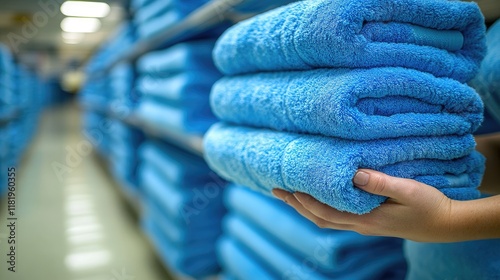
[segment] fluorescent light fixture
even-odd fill
[[[60,9],[63,14],[67,16],[84,17],[89,17],[98,18],[105,17],[110,13],[110,7],[107,3],[99,2],[75,1],[67,1],[62,4]]]
[[[99,19],[93,18],[83,18],[71,17],[67,17],[62,20],[60,25],[62,30],[66,32],[85,33],[91,33],[95,32],[99,30],[101,26],[101,23]]]

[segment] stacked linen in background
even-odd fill
[[[236,279],[403,279],[406,272],[406,265],[401,247],[402,240],[392,238],[363,236],[353,232],[321,229],[316,226],[280,201],[270,198],[246,188],[238,186],[230,186],[225,193],[225,203],[230,214],[224,219],[224,234],[218,245],[218,252],[225,274],[229,275]]]
[[[178,132],[192,134],[202,134],[217,120],[209,108],[209,96],[211,85],[222,76],[213,64],[211,55],[215,40],[200,40],[181,43],[167,49],[146,54],[138,60],[137,65],[139,77],[135,88],[142,97],[136,113],[141,119],[154,126]]]
[[[216,124],[205,136],[205,156],[210,166],[224,178],[269,194],[272,188],[304,192],[339,210],[359,214],[368,213],[387,198],[367,193],[353,186],[352,179],[358,168],[371,168],[399,177],[411,178],[432,185],[453,199],[473,199],[479,196],[477,189],[484,170],[484,158],[474,150],[475,143],[471,134],[482,122],[483,103],[473,89],[462,83],[473,77],[485,52],[483,18],[476,4],[444,0],[422,1],[411,0],[397,1],[329,1],[297,2],[257,16],[237,24],[220,37],[214,51],[215,63],[224,74],[233,76],[225,77],[214,85],[211,95],[211,107],[218,118],[231,124]]]
[[[139,100],[138,96],[133,88],[134,88],[135,73],[132,64],[128,63],[122,63],[117,65],[111,69],[110,74],[110,86],[112,98],[110,108],[113,112],[119,116],[124,117],[128,115],[133,109],[136,105]]]
[[[14,81],[14,64],[12,56],[9,50],[4,46],[0,44],[0,120],[0,167],[2,171],[0,174],[0,197],[7,191],[8,183],[7,175],[9,167],[13,166],[12,147],[13,126],[6,120],[13,111],[15,107],[13,98],[15,97],[14,86],[13,79]]]
[[[198,279],[215,275],[220,269],[216,258],[215,245],[217,239],[221,233],[221,220],[225,213],[225,208],[222,201],[225,183],[212,172],[201,158],[178,149],[165,143],[156,141],[146,141],[139,151],[142,160],[139,170],[140,182],[144,196],[145,212],[143,216],[143,223],[144,229],[154,244],[165,264],[173,273]]]

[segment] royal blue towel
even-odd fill
[[[156,168],[169,183],[180,186],[187,187],[203,186],[203,185],[213,181],[224,184],[220,178],[212,171],[210,169],[203,159],[190,153],[163,142],[150,140],[146,142],[140,147],[139,152],[141,159]]]
[[[255,258],[253,253],[229,236],[223,236],[219,241],[217,245],[217,252],[219,261],[225,273],[227,272],[235,276],[236,279],[241,280],[253,280],[257,279],[262,280],[268,280],[279,279],[278,275],[273,274],[271,269],[267,268],[265,263],[259,262],[258,258]]]
[[[488,30],[486,37],[488,50],[486,56],[482,62],[478,74],[470,83],[472,87],[474,87],[481,96],[485,104],[486,110],[497,124],[497,128],[500,123],[500,20],[497,20]]]
[[[214,243],[200,246],[185,248],[187,247],[177,247],[168,240],[161,230],[152,219],[147,217],[142,222],[142,226],[147,235],[148,235],[161,258],[168,268],[178,276],[188,276],[197,279],[204,277],[215,275],[220,269],[216,258],[215,247]]]
[[[422,243],[410,241],[405,241],[405,253],[409,266],[406,280],[435,279],[456,279],[460,280],[477,279],[500,279],[500,239],[485,240],[451,243]]]
[[[169,77],[163,77],[159,78],[152,75],[146,75],[138,79],[137,84],[137,89],[144,98],[149,98],[149,97],[166,100],[177,105],[188,106],[192,104],[205,104],[207,107],[209,103],[209,96],[212,85],[220,78],[220,74],[216,72],[193,71],[189,72],[184,72],[173,74]]]
[[[229,215],[224,220],[224,232],[242,244],[255,254],[259,259],[268,264],[279,277],[281,279],[346,279],[403,279],[404,275],[395,276],[394,271],[400,271],[399,267],[405,264],[403,259],[401,250],[387,250],[375,258],[359,266],[351,267],[347,270],[340,272],[322,272],[313,260],[306,258],[302,259],[295,256],[284,248],[273,242],[268,236],[266,232],[260,230],[241,218],[235,215]],[[307,263],[310,265],[303,265]]]
[[[317,1],[302,1],[278,8],[241,22],[227,30],[218,41],[214,53],[215,63],[224,74],[231,75],[251,72],[307,69],[326,67],[366,68],[386,66],[398,66],[415,69],[433,74],[440,77],[450,77],[464,82],[474,77],[485,51],[484,35],[485,31],[484,19],[477,4],[457,1],[431,0],[427,1],[415,0],[376,0],[362,1],[340,0],[321,0]]]
[[[435,77],[430,74],[403,68],[374,68],[370,69],[325,69],[302,71],[263,73],[223,78],[214,85],[211,95],[211,106],[215,115],[223,121],[249,126],[263,127],[294,132],[326,135],[350,139],[362,140],[408,136],[433,136],[455,134],[461,135],[473,132],[481,124],[483,113],[483,104],[477,93],[471,88],[452,79]]]
[[[141,186],[146,197],[155,201],[161,206],[162,214],[180,226],[187,226],[195,224],[199,226],[206,225],[212,225],[218,221],[225,214],[225,210],[222,200],[222,191],[217,195],[207,194],[204,188],[195,188],[183,189],[177,186],[172,185],[160,175],[158,170],[153,166],[146,164],[141,164],[139,172]]]
[[[206,133],[204,140],[204,152],[208,165],[222,177],[233,182],[269,193],[272,188],[282,188],[291,192],[299,191],[308,193],[319,200],[339,210],[361,214],[369,212],[385,200],[385,197],[369,194],[358,188],[353,187],[352,178],[358,168],[369,168],[378,170],[397,177],[412,178],[435,187],[450,197],[456,199],[470,199],[477,198],[479,194],[476,188],[479,184],[484,170],[484,158],[478,153],[473,151],[475,144],[472,135],[433,137],[410,137],[399,139],[387,139],[368,141],[351,141],[337,138],[278,132],[270,130],[233,126],[219,122]]]
[[[150,98],[143,98],[139,104],[136,112],[136,116],[153,127],[157,127],[160,129],[168,129],[176,132],[190,134],[204,134],[212,124],[216,122],[216,118],[211,111],[208,104],[200,103],[191,103],[189,105],[178,106],[161,100]]]
[[[388,250],[401,250],[401,259],[403,260],[401,239],[382,237],[366,236],[350,231],[341,231],[319,228],[310,221],[306,219],[284,203],[276,199],[270,198],[244,187],[238,186],[231,186],[225,192],[225,205],[231,212],[242,216],[269,233],[275,242],[287,247],[296,254],[313,261],[325,271],[342,271],[354,267],[361,267],[368,262],[381,256]]]
[[[208,71],[218,72],[213,63],[212,56],[212,51],[215,43],[215,39],[207,39],[180,43],[166,49],[148,53],[140,57],[137,62],[137,69],[139,73],[156,77],[167,77],[173,73],[197,71]]]

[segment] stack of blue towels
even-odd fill
[[[199,279],[217,274],[220,269],[216,257],[215,244],[221,233],[221,221],[226,211],[222,201],[225,182],[215,175],[201,158],[178,149],[165,143],[151,140],[144,143],[139,151],[142,160],[139,169],[140,182],[144,197],[145,212],[143,216],[143,226],[165,264],[175,274]]]
[[[110,84],[112,99],[110,108],[113,112],[119,116],[126,116],[135,106],[138,100],[137,95],[133,89],[134,87],[134,83],[135,75],[133,66],[129,63],[121,63],[112,68],[110,74]]]
[[[406,267],[401,246],[403,240],[392,238],[363,236],[353,232],[321,229],[278,200],[273,199],[243,187],[232,185],[225,191],[225,202],[230,214],[224,218],[224,235],[218,243],[218,252],[225,274],[235,279],[403,279],[406,272]]]
[[[137,69],[139,77],[136,84],[136,90],[142,97],[136,113],[140,118],[157,127],[164,128],[178,132],[192,134],[202,134],[217,120],[209,108],[209,95],[212,84],[222,76],[214,66],[211,55],[215,41],[214,39],[207,39],[180,43],[167,49],[149,53],[140,58],[137,63]]]
[[[217,42],[214,51],[215,64],[226,76],[212,87],[211,104],[214,114],[224,122],[214,125],[205,136],[205,156],[210,166],[225,179],[268,193],[274,188],[304,192],[339,210],[359,214],[369,213],[387,198],[367,193],[353,186],[352,179],[358,168],[376,169],[394,176],[409,178],[434,186],[450,197],[456,199],[472,199],[480,197],[477,189],[484,170],[484,158],[476,151],[472,133],[482,124],[483,104],[476,91],[463,83],[474,77],[485,54],[485,29],[483,16],[475,3],[439,0],[373,0],[363,1],[341,0],[335,1],[322,0],[297,2],[248,19],[227,30]]]
[[[0,167],[2,171],[0,175],[0,197],[6,192],[8,186],[7,175],[7,170],[12,164],[12,136],[12,125],[6,121],[13,109],[14,87],[13,73],[14,63],[10,52],[8,48],[0,44],[0,118],[2,121],[0,124]]]

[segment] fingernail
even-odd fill
[[[353,183],[357,186],[364,186],[368,184],[369,178],[369,174],[365,172],[361,171],[357,171],[353,179]]]

